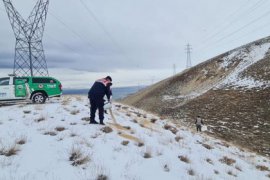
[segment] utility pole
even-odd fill
[[[187,57],[186,67],[187,69],[191,67],[192,67],[191,60],[191,51],[192,49],[190,44],[188,43],[186,46],[185,51],[186,49]]]

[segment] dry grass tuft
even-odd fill
[[[235,167],[238,171],[242,171],[242,168],[240,166],[236,165]]]
[[[143,156],[145,158],[151,158],[152,156],[150,152],[145,152]]]
[[[70,137],[74,137],[78,135],[76,133],[72,133],[71,132]]]
[[[170,130],[173,134],[176,134],[178,132],[177,128],[170,125],[169,124],[165,124],[163,128],[166,130]]]
[[[77,123],[73,122],[74,123],[70,123],[70,125],[77,125]]]
[[[188,169],[188,174],[192,176],[196,175],[195,174],[194,170],[192,169]]]
[[[26,144],[27,140],[28,139],[24,136],[21,137],[16,140],[16,144],[17,144],[21,145]]]
[[[33,121],[37,122],[38,122],[38,123],[46,120],[44,116],[41,116]]]
[[[90,121],[90,117],[84,117],[80,119],[83,121]]]
[[[15,155],[19,152],[17,151],[20,151],[18,147],[15,145],[17,144],[14,145],[6,148],[2,147],[0,150],[0,155],[2,155],[8,157]]]
[[[190,163],[190,161],[188,157],[186,156],[178,156],[178,158],[182,161],[186,163]]]
[[[105,133],[110,133],[114,130],[113,129],[107,126],[106,126],[102,128],[101,127],[101,131]]]
[[[236,162],[236,160],[229,158],[226,156],[223,157],[223,158],[219,160],[221,163],[224,163],[230,166]]]
[[[96,180],[108,180],[108,177],[105,175],[102,174],[98,175],[98,176]]]
[[[81,111],[77,110],[72,110],[70,113],[70,114],[75,115],[79,113]]]
[[[155,118],[151,118],[150,122],[151,120],[151,123],[154,123],[158,120]]]
[[[163,128],[166,130],[169,130],[172,126],[168,124],[165,124]]]
[[[207,144],[202,144],[202,146],[209,150],[214,149],[213,147]]]
[[[130,117],[132,115],[130,113],[126,113],[126,116]]]
[[[24,114],[30,114],[32,112],[29,110],[24,110],[24,112],[23,110]]]
[[[215,170],[214,171],[215,174],[219,174],[219,171]]]
[[[90,160],[90,159],[87,155],[83,155],[83,154],[79,148],[74,148],[74,146],[71,150],[69,160],[69,161],[73,162],[70,164],[73,166],[77,166],[85,164],[89,162]]]
[[[132,129],[131,128],[130,126],[124,126],[122,127],[128,130]]]
[[[209,158],[206,159],[206,160],[208,163],[213,165],[213,161]]]
[[[261,165],[257,165],[256,168],[261,171],[269,171],[269,168],[267,166]]]
[[[121,144],[125,146],[129,144],[129,141],[122,141]]]
[[[183,140],[183,137],[177,136],[176,135],[175,139],[178,143],[182,138]]]
[[[56,127],[55,130],[59,132],[66,130],[66,128],[64,127],[58,126],[60,127]]]
[[[237,175],[235,174],[230,170],[226,173],[232,176],[237,177]]]
[[[169,172],[170,170],[169,166],[166,164],[163,166],[163,168],[165,172]]]
[[[139,122],[135,119],[133,119],[132,122],[137,123]]]
[[[142,142],[138,142],[137,146],[140,147],[144,146],[144,143]]]
[[[45,134],[44,135],[56,136],[58,134],[56,132],[52,131],[47,131],[43,133]]]

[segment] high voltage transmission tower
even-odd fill
[[[187,57],[186,68],[190,68],[192,66],[191,61],[191,51],[192,49],[190,44],[187,44],[186,46],[186,50],[185,48],[187,55]]]
[[[46,61],[42,43],[42,39],[45,25],[46,18],[48,10],[49,0],[38,0],[31,13],[27,20],[24,20],[14,7],[11,0],[3,0],[6,10],[8,16],[13,30],[15,35],[16,41],[15,49],[14,66],[13,73],[17,76],[47,76],[49,75]]]

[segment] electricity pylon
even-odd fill
[[[14,7],[11,0],[3,0],[6,10],[9,19],[16,38],[15,52],[13,73],[17,76],[47,76],[49,75],[46,61],[42,43],[42,39],[45,25],[46,18],[48,10],[49,0],[38,0],[31,13],[27,20],[24,20]]]
[[[191,67],[192,66],[191,61],[191,51],[192,49],[190,44],[187,44],[186,46],[186,50],[185,48],[187,54],[187,58],[186,67],[187,69]]]

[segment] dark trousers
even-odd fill
[[[201,133],[201,125],[196,125],[197,131],[197,132],[200,131]]]
[[[91,104],[90,113],[91,111],[90,116],[90,121],[93,122],[95,121],[95,115],[97,108],[99,112],[99,117],[100,123],[103,123],[104,117],[104,102],[103,98],[90,98],[90,106]]]

